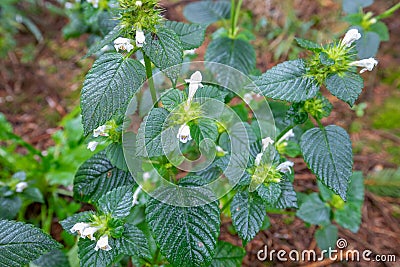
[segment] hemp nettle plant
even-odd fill
[[[356,28],[348,30],[343,38],[322,45],[298,37],[297,44],[308,51],[308,57],[284,62],[257,76],[256,55],[248,36],[239,29],[238,23],[242,1],[202,1],[188,4],[183,13],[192,24],[166,20],[157,0],[85,1],[85,9],[91,14],[108,14],[113,27],[100,41],[90,47],[87,57],[96,54],[97,58],[86,77],[81,94],[81,115],[88,148],[95,154],[82,165],[76,173],[73,190],[75,199],[92,205],[96,209],[78,213],[60,223],[70,235],[76,235],[80,266],[126,266],[129,261],[136,266],[240,266],[245,253],[243,248],[218,240],[222,218],[231,218],[234,230],[241,239],[244,246],[269,225],[268,213],[275,213],[283,209],[298,209],[296,214],[307,223],[319,225],[316,238],[321,249],[335,246],[338,230],[332,221],[356,233],[361,222],[361,208],[364,196],[362,175],[358,172],[353,173],[353,157],[350,137],[344,129],[335,125],[324,125],[323,119],[330,115],[333,106],[320,90],[324,87],[334,96],[352,106],[358,98],[364,86],[360,73],[372,71],[378,63],[374,58],[358,59],[355,43],[362,37]],[[2,220],[0,235],[6,243],[23,237],[15,231],[23,230],[28,240],[37,235],[32,246],[1,248],[0,262],[8,267],[24,264],[57,247],[57,243],[35,229],[19,223]],[[317,179],[320,193],[304,194],[294,192],[294,162],[288,158],[301,155]],[[203,45],[207,25],[221,20],[225,26],[214,33],[205,55],[205,62],[191,62],[195,49]],[[15,190],[22,190],[24,184],[18,183]],[[42,255],[42,261],[56,253]]]

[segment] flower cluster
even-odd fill
[[[109,131],[111,128],[111,126],[109,125],[101,125],[93,131],[93,137],[97,138],[97,137],[101,136],[104,137],[108,137],[109,135]],[[87,149],[91,150],[92,152],[95,151],[99,143],[100,142],[94,141],[92,141],[88,143]]]
[[[75,233],[76,232],[79,236],[81,238],[88,238],[91,240],[95,241],[96,239],[94,235],[95,233],[101,229],[101,227],[95,226],[89,223],[79,222],[78,222],[69,230],[73,233]],[[108,242],[108,235],[104,233],[98,240],[96,244],[95,249],[96,251],[100,249],[103,250],[108,251],[112,249]]]

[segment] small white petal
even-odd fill
[[[362,67],[363,69],[359,72],[362,73],[363,73],[368,70],[368,71],[372,71],[374,67],[378,64],[378,61],[375,59],[371,57],[371,58],[359,60],[360,61],[355,61],[350,63],[349,65],[352,66]]]
[[[255,160],[255,166],[259,166],[260,165],[263,154],[264,153],[258,153]]]
[[[244,100],[246,104],[250,104],[250,103],[253,99],[253,95],[251,93],[247,93],[243,96],[243,100]]]
[[[202,75],[200,71],[197,71],[191,75],[190,79],[186,79],[184,80],[188,83],[201,83],[202,81]]]
[[[99,229],[100,228],[96,227],[88,226],[90,227],[86,227],[83,231],[81,235],[83,238],[87,237],[91,240],[96,240],[94,236],[94,232],[95,234]]]
[[[93,137],[95,137],[95,138],[99,136],[109,136],[107,132],[105,131],[109,129],[110,128],[105,125],[102,125],[97,128],[93,130]]]
[[[115,40],[114,41],[114,47],[118,53],[119,50],[124,50],[128,52],[129,52],[133,49],[133,45],[130,43],[130,39],[121,37],[119,37]]]
[[[141,185],[139,185],[139,186],[135,191],[133,195],[133,205],[135,205],[139,203],[137,200],[140,192],[142,188],[141,189]]]
[[[274,141],[269,137],[265,137],[267,138],[262,139],[262,151],[265,151],[266,149],[269,145],[273,145],[274,143]]]
[[[109,245],[108,240],[108,235],[104,235],[102,236],[101,236],[97,242],[95,248],[94,248],[97,252],[100,249],[106,251],[108,251],[112,249]]]
[[[193,49],[189,50],[184,50],[183,53],[184,56],[193,55],[195,54],[196,50],[197,49]]]
[[[345,35],[341,42],[342,45],[345,46],[350,47],[354,41],[355,41],[361,38],[361,34],[359,33],[357,29],[350,29]]]
[[[136,6],[141,7],[142,5],[142,1],[136,1],[135,4]]]
[[[94,151],[96,150],[97,146],[99,143],[100,142],[92,141],[88,143],[87,149],[88,149],[93,152]]]
[[[191,140],[192,140],[190,133],[190,128],[186,124],[182,124],[184,125],[181,125],[178,132],[177,137],[182,143],[186,143]]]
[[[141,30],[136,30],[135,40],[137,48],[138,47],[143,47],[143,46],[145,43],[145,36],[143,31]]]
[[[16,190],[14,190],[18,193],[20,193],[24,191],[24,188],[25,190],[28,186],[28,183],[26,182],[19,182],[16,186]]]
[[[99,4],[99,0],[87,0],[88,3],[91,3],[94,8],[98,8]]]
[[[278,143],[284,141],[286,141],[293,137],[295,137],[295,135],[293,129],[291,129],[283,135],[279,140]]]
[[[69,230],[73,233],[77,232],[80,236],[84,238],[83,235],[82,235],[85,228],[90,227],[90,224],[81,222],[77,223]]]
[[[285,161],[287,162],[284,162],[277,166],[277,170],[284,173],[288,172],[291,173],[291,167],[295,166],[294,165],[294,163],[290,161]]]
[[[143,175],[143,180],[147,180],[150,179],[151,175],[150,176],[150,172],[144,172]]]

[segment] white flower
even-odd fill
[[[286,141],[293,137],[295,137],[295,133],[294,135],[293,129],[291,129],[283,135],[279,140],[278,143],[284,141]]]
[[[100,229],[97,227],[87,226],[89,227],[84,228],[82,234],[80,235],[84,238],[87,237],[91,240],[96,240],[94,236],[93,236],[95,232],[96,232]]]
[[[196,50],[197,49],[193,49],[189,50],[184,50],[183,53],[184,56],[193,55],[195,54]]]
[[[263,154],[264,153],[258,153],[255,160],[255,166],[259,166],[260,165]]]
[[[185,83],[189,83],[189,93],[187,103],[188,107],[189,106],[191,101],[192,101],[195,94],[199,87],[203,87],[203,85],[201,83],[202,79],[202,75],[200,71],[197,71],[191,75],[190,79],[185,79]]]
[[[150,172],[144,172],[142,178],[143,176],[143,180],[145,181],[151,178]]]
[[[80,236],[84,238],[84,236],[82,235],[85,228],[90,227],[90,224],[81,222],[77,223],[69,230],[73,233],[77,232]]]
[[[266,149],[269,145],[273,145],[274,143],[274,141],[269,137],[265,137],[267,138],[262,139],[262,143],[263,147],[262,146],[262,151],[265,151]]]
[[[102,236],[101,236],[97,242],[95,248],[94,248],[97,252],[100,249],[107,251],[111,250],[112,248],[109,246],[108,241],[108,235],[104,235]]]
[[[26,182],[19,182],[16,186],[16,190],[14,190],[18,193],[20,193],[24,191],[24,188],[25,190],[28,186],[28,183]]]
[[[65,8],[68,9],[69,9],[73,8],[74,4],[69,2],[66,2],[65,4]]]
[[[135,205],[139,203],[137,200],[140,192],[142,188],[141,189],[141,185],[139,185],[139,186],[135,191],[133,195],[133,205]]]
[[[142,5],[142,1],[136,1],[135,4],[137,7],[141,7]]]
[[[350,47],[354,41],[355,41],[361,38],[361,34],[359,33],[357,29],[350,29],[345,35],[341,42],[342,45],[345,46]]]
[[[284,162],[279,165],[278,164],[277,170],[284,173],[288,172],[291,173],[291,167],[295,166],[294,165],[294,163],[290,161],[285,161],[287,162]]]
[[[253,95],[250,93],[246,93],[245,95],[244,93],[243,100],[244,100],[246,104],[250,104],[250,103],[253,99]]]
[[[190,133],[190,128],[186,124],[182,124],[184,125],[181,125],[178,132],[177,137],[182,143],[186,143],[191,140],[192,140]]]
[[[136,30],[135,40],[137,48],[138,47],[143,47],[143,46],[145,43],[145,36],[143,31],[141,30]]]
[[[114,41],[114,46],[117,52],[120,50],[127,50],[125,51],[129,52],[134,48],[132,44],[130,43],[130,39],[121,37],[119,37],[115,40]]]
[[[226,154],[229,152],[224,151],[224,149],[222,147],[218,146],[216,146],[216,151],[218,156],[219,154],[221,156]]]
[[[98,8],[99,4],[99,0],[87,0],[88,3],[93,4],[91,5],[95,8]]]
[[[371,57],[371,58],[359,60],[360,61],[355,61],[350,63],[349,65],[352,66],[362,67],[363,69],[359,72],[362,73],[363,73],[368,70],[368,71],[372,71],[374,67],[378,64],[378,61],[375,59]]]
[[[93,131],[93,137],[104,136],[109,136],[109,134],[105,131],[108,130],[110,127],[106,125],[102,125],[100,126],[94,130]]]
[[[87,149],[88,149],[93,152],[97,147],[97,146],[99,143],[100,142],[92,141],[88,143]]]

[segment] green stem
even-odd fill
[[[221,213],[222,212],[230,205],[233,200],[233,199],[236,194],[236,193],[229,199],[228,200],[223,206],[221,209]]]
[[[153,259],[153,263],[155,264],[159,261],[158,260],[160,249],[157,247],[156,251],[155,251]]]
[[[400,3],[397,3],[397,4],[390,8],[384,12],[377,16],[376,17],[377,20],[383,19],[391,16],[396,10],[400,8]]]
[[[236,6],[235,0],[231,0],[231,27],[229,35],[231,38],[235,38],[237,33],[237,26],[240,13],[241,5],[242,7],[243,0],[239,0]]]
[[[235,14],[235,0],[231,0],[231,4],[230,17],[231,25],[230,34],[228,35],[232,36],[235,30],[234,20]]]
[[[151,62],[148,56],[143,53],[144,63],[145,61],[146,74],[148,81],[150,91],[153,103],[154,106],[157,102],[157,97],[153,79],[152,75],[152,71]]]
[[[278,142],[282,137],[283,136],[289,131],[292,129],[293,129],[294,125],[290,125],[288,126],[280,133],[276,139],[276,142]]]
[[[321,122],[318,118],[314,117],[314,118],[316,121],[320,129],[323,130],[325,129]]]
[[[48,206],[47,208],[45,204],[43,205],[42,206],[41,218],[42,220],[42,227],[43,231],[49,234],[51,234],[51,228],[53,217],[54,212],[53,205],[53,198],[50,198],[47,204]]]

